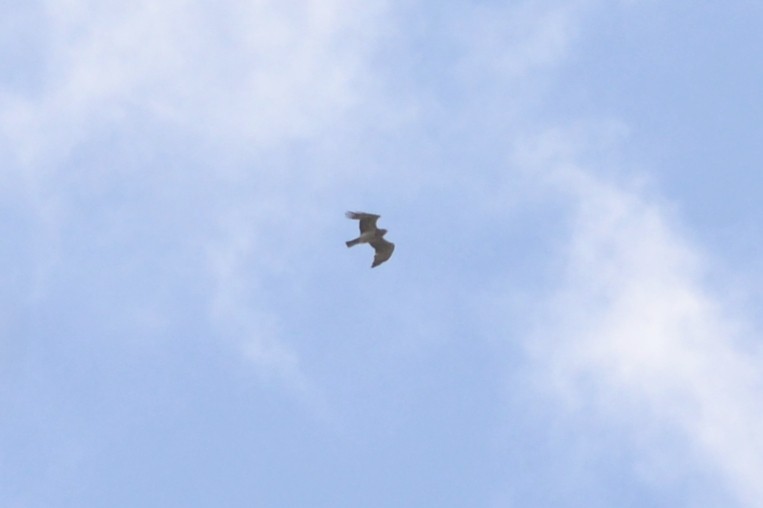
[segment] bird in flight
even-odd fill
[[[395,245],[383,238],[387,231],[386,229],[377,228],[376,223],[380,216],[375,214],[360,212],[351,212],[349,211],[345,214],[348,219],[359,220],[360,236],[352,240],[345,242],[348,248],[361,243],[368,243],[374,248],[375,254],[371,269],[383,263],[389,259],[394,251]]]

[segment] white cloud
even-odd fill
[[[176,129],[193,132],[211,140],[266,145],[317,134],[340,119],[361,99],[370,82],[363,67],[375,33],[372,17],[381,14],[378,3],[343,0],[324,2],[226,1],[213,4],[175,0],[160,3],[145,1],[126,3],[71,0],[64,2],[47,2],[44,18],[39,20],[49,34],[44,54],[44,83],[29,94],[6,93],[0,105],[0,125],[13,142],[16,154],[22,162],[32,162],[54,150],[59,156],[80,140],[104,127],[128,120],[133,115],[145,114]]]
[[[181,230],[189,225],[177,223],[168,228],[178,236],[193,237],[192,245],[205,247],[214,295],[210,297],[210,315],[223,335],[239,337],[239,347],[262,371],[272,371],[301,385],[297,356],[279,338],[279,321],[264,297],[257,297],[258,275],[285,269],[277,240],[300,244],[323,215],[309,214],[310,219],[297,223],[290,219],[298,210],[309,209],[320,196],[319,187],[348,169],[317,164],[279,164],[273,153],[298,143],[320,145],[336,130],[345,128],[357,108],[372,101],[375,88],[367,67],[378,27],[383,21],[382,3],[339,0],[296,2],[273,0],[228,0],[214,3],[184,0],[121,2],[68,0],[46,2],[36,23],[47,36],[42,43],[41,82],[26,90],[0,89],[0,153],[5,160],[1,181],[14,184],[16,193],[24,195],[25,211],[37,217],[44,261],[37,262],[49,273],[66,267],[55,263],[61,232],[72,215],[80,218],[90,215],[79,209],[93,201],[102,202],[101,189],[120,188],[123,182],[144,181],[144,193],[161,195],[167,185],[175,186],[174,208],[190,200],[205,210],[203,227]],[[144,140],[169,133],[187,148],[177,155],[178,164],[189,164],[183,171],[149,164],[142,168],[140,155],[128,161],[113,157],[86,170],[71,159],[79,148],[100,139],[107,148],[114,137],[135,152],[161,148]]]
[[[651,197],[643,184],[623,182],[622,175],[603,174],[593,161],[580,161],[595,138],[598,151],[607,152],[600,130],[593,136],[556,130],[524,143],[515,161],[569,203],[571,234],[564,256],[560,286],[548,303],[543,319],[529,345],[539,368],[558,396],[578,407],[593,411],[640,436],[644,432],[677,432],[686,437],[704,470],[719,472],[743,506],[757,506],[763,495],[760,479],[763,475],[763,407],[759,396],[763,383],[763,357],[752,347],[737,314],[726,308],[727,302],[703,283],[706,267],[702,254],[686,237],[667,206]]]
[[[544,1],[512,3],[500,8],[491,5],[474,9],[463,24],[460,34],[469,50],[465,64],[470,73],[475,66],[483,67],[505,79],[513,80],[527,77],[535,72],[551,67],[564,60],[580,26],[579,19],[588,1]]]

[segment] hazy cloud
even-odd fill
[[[591,410],[642,437],[645,431],[651,439],[673,430],[688,438],[690,449],[682,451],[701,457],[704,471],[719,470],[741,503],[753,507],[763,494],[758,480],[763,474],[763,441],[758,430],[763,424],[763,412],[758,395],[763,385],[761,357],[738,318],[740,312],[729,312],[726,300],[703,283],[706,268],[701,250],[691,243],[666,204],[649,195],[649,186],[606,171],[585,156],[591,146],[604,151],[600,128],[592,135],[561,129],[542,134],[518,150],[517,163],[537,176],[559,198],[568,202],[570,233],[558,289],[547,303],[546,315],[529,345],[538,367],[559,396],[581,410]]]
[[[346,169],[322,164],[291,164],[292,153],[316,151],[335,129],[344,129],[354,110],[373,96],[375,88],[367,66],[378,24],[383,20],[382,3],[347,0],[296,2],[230,0],[213,4],[180,0],[130,3],[72,0],[46,3],[35,14],[36,24],[49,35],[42,42],[37,84],[24,89],[4,88],[0,93],[0,130],[5,140],[0,152],[6,161],[1,178],[19,200],[19,216],[26,215],[36,231],[31,273],[38,274],[27,280],[27,291],[42,292],[52,274],[69,269],[75,223],[79,242],[108,249],[122,246],[139,259],[140,238],[160,237],[165,245],[162,258],[149,263],[175,263],[175,255],[189,259],[188,250],[202,248],[203,255],[189,257],[205,265],[198,279],[211,282],[210,319],[261,368],[280,370],[285,377],[300,378],[297,356],[278,339],[279,320],[258,288],[260,274],[289,277],[287,264],[297,256],[325,215],[308,213],[302,221],[291,220],[295,215],[310,210],[322,195],[318,190]],[[116,257],[100,256],[100,263],[116,263]],[[137,209],[146,217],[139,225]]]

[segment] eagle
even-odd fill
[[[375,214],[360,212],[353,212],[349,211],[345,214],[348,219],[359,220],[360,236],[352,240],[345,242],[348,248],[361,243],[368,243],[374,248],[375,254],[371,269],[383,263],[389,259],[394,251],[395,245],[383,238],[387,231],[386,229],[377,228],[376,223],[380,216]]]

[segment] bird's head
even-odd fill
[[[383,237],[387,232],[387,230],[385,229],[378,229],[378,235],[379,237]]]

